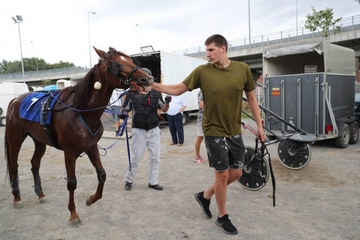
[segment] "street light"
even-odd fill
[[[140,28],[140,49],[142,46],[142,29],[140,25],[138,24],[135,25]]]
[[[296,35],[298,35],[298,1],[296,0]]]
[[[248,17],[249,21],[248,19],[249,27],[249,46],[251,43],[251,31],[250,16],[250,0],[248,0]]]
[[[21,15],[16,15],[16,18],[14,17],[11,18],[14,20],[15,24],[18,24],[19,39],[20,45],[21,60],[22,68],[22,73],[23,80],[24,84],[25,82],[24,65],[22,51],[21,36],[20,31],[20,27],[19,23],[23,21],[23,19]]]
[[[88,12],[88,33],[89,49],[90,64],[90,68],[92,67],[91,54],[91,49],[90,34],[90,14],[96,14],[96,12]]]

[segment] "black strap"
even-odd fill
[[[270,155],[269,155],[268,159],[270,171],[271,178],[272,182],[273,194],[273,205],[275,208],[275,198],[276,182],[272,167]],[[261,147],[260,152],[262,161],[264,161],[265,152],[266,146],[264,141],[261,141]],[[256,139],[255,150],[257,153],[258,143],[258,139]]]

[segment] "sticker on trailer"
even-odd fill
[[[280,89],[281,88],[272,88],[271,95],[274,96],[279,96],[281,94]]]

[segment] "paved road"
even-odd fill
[[[148,164],[147,153],[141,162],[132,191],[124,191],[124,175],[127,159],[125,139],[117,140],[110,135],[101,139],[99,146],[106,148],[117,142],[102,158],[103,164],[107,172],[107,179],[102,200],[89,207],[84,204],[87,196],[94,193],[97,182],[96,174],[87,157],[77,159],[77,172],[78,184],[75,193],[76,206],[82,222],[81,227],[75,228],[68,226],[69,213],[67,209],[68,192],[66,188],[65,171],[62,152],[49,147],[43,159],[40,171],[44,190],[49,202],[45,204],[39,204],[33,190],[33,182],[29,162],[33,149],[33,145],[31,139],[26,140],[20,153],[19,168],[20,186],[24,207],[20,209],[13,209],[11,189],[6,178],[6,161],[0,161],[0,177],[3,181],[0,191],[0,239],[226,239],[360,239],[360,184],[360,142],[345,149],[337,149],[329,142],[316,143],[312,148],[312,159],[306,167],[300,170],[290,170],[281,165],[276,155],[276,145],[269,146],[277,185],[276,198],[276,207],[272,207],[272,187],[270,182],[259,191],[247,191],[237,181],[229,186],[227,204],[230,218],[239,231],[239,235],[233,236],[224,235],[214,223],[215,219],[206,219],[193,197],[193,193],[202,190],[213,181],[213,171],[205,164],[193,163],[196,122],[193,118],[185,127],[185,143],[182,147],[170,146],[170,135],[167,125],[162,125],[162,148],[161,171],[159,181],[164,187],[164,191],[158,192],[147,187],[147,174]],[[247,145],[253,145],[254,139],[250,132],[244,129],[244,140]],[[0,159],[4,159],[3,143],[4,127],[0,127]],[[217,216],[216,202],[213,198],[211,205],[212,215]],[[202,146],[202,155],[206,157],[204,145]]]

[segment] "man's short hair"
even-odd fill
[[[219,34],[214,34],[207,38],[205,42],[205,46],[207,46],[212,43],[216,44],[215,45],[215,46],[220,47],[224,46],[227,48],[225,49],[227,52],[228,46],[228,44],[226,38]]]

